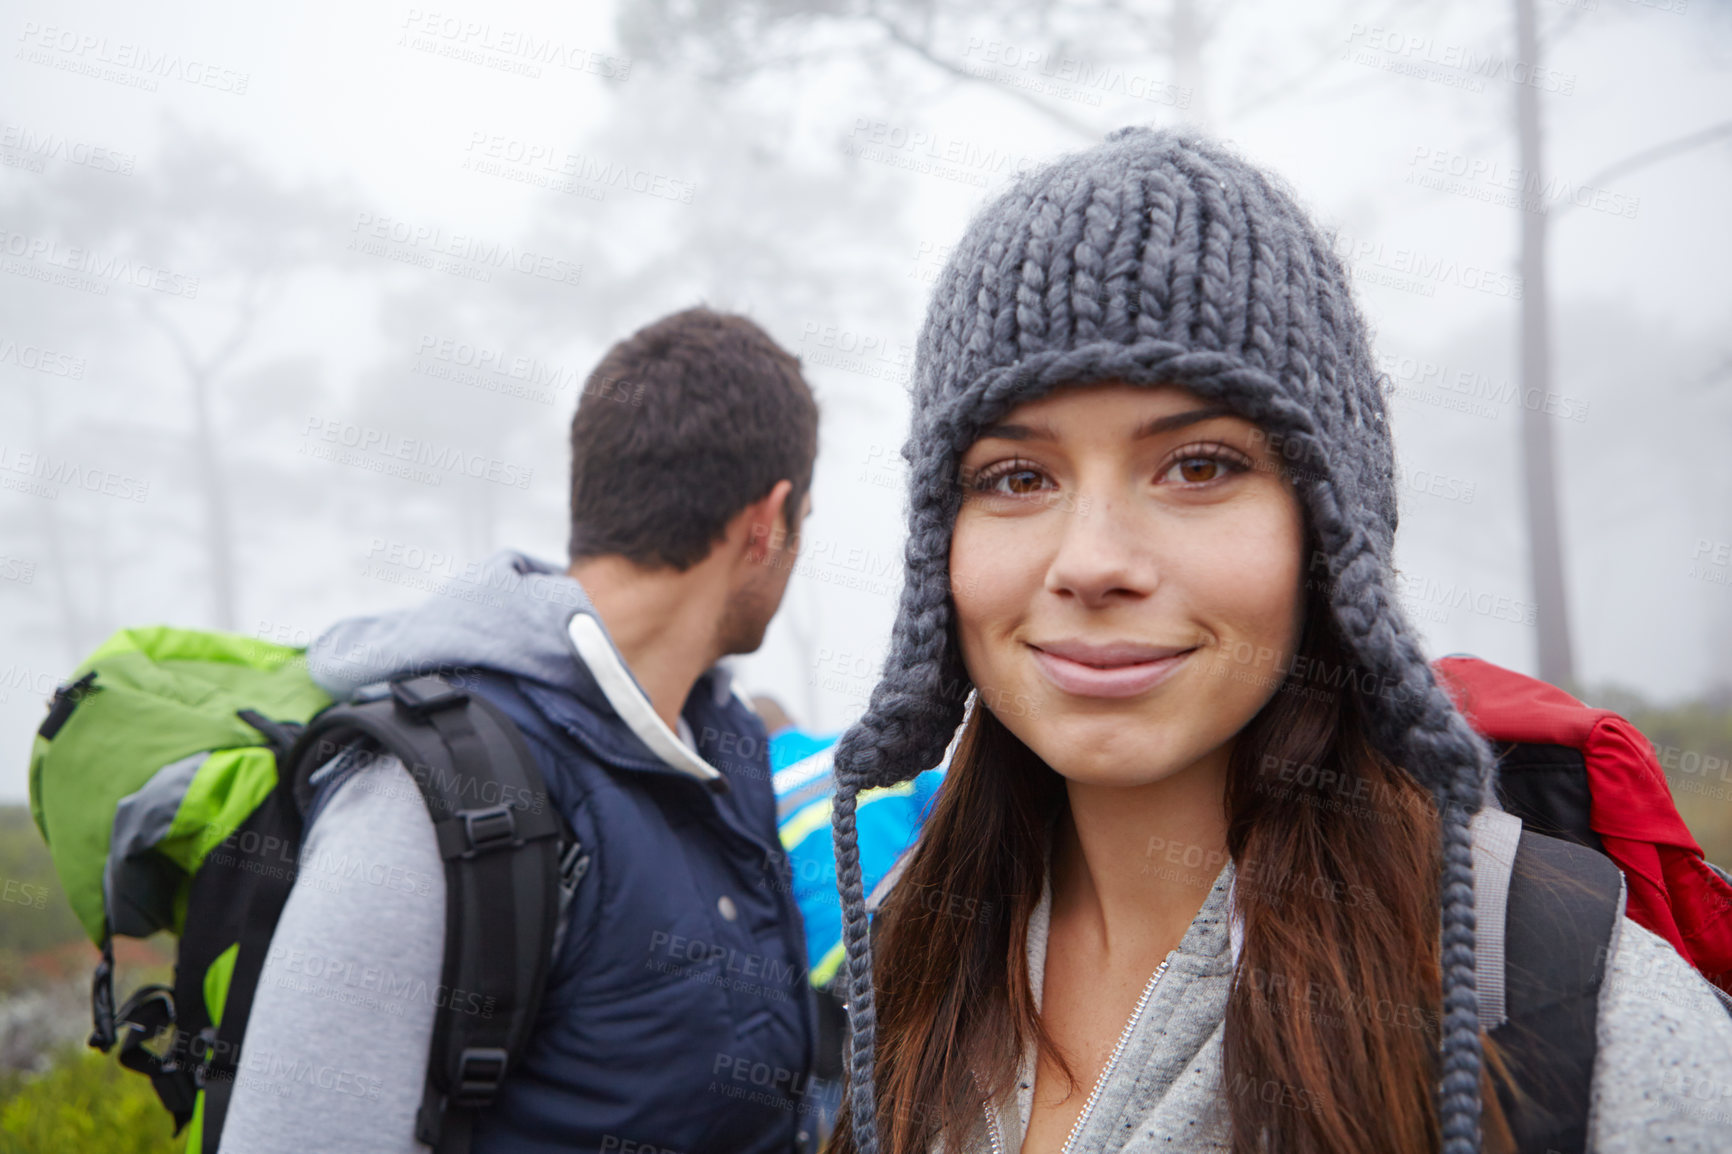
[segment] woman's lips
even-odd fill
[[[1165,657],[1104,667],[1087,664],[1034,647],[1035,662],[1047,680],[1061,690],[1078,696],[1120,698],[1135,696],[1156,686],[1173,674],[1195,650],[1187,650]]]

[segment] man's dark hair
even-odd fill
[[[796,360],[750,319],[699,307],[665,317],[614,345],[589,377],[571,426],[571,561],[615,553],[645,566],[668,565],[684,570],[704,559],[736,513],[766,496],[780,479],[793,482],[784,513],[789,534],[796,532],[802,500],[810,485],[817,445],[818,408]]]

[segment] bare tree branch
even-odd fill
[[[1584,183],[1596,185],[1652,165],[1662,160],[1690,151],[1719,139],[1732,137],[1732,120],[1728,120],[1635,153],[1597,172]]]
[[[1335,48],[1320,46],[1321,50],[1312,64],[1273,86],[1240,102],[1227,115],[1232,122],[1268,107],[1275,102],[1303,89],[1328,70],[1339,58]],[[1366,18],[1370,22],[1380,21],[1409,6],[1409,0],[1391,0]]]
[[[893,42],[933,66],[956,78],[975,83],[992,83],[933,52],[927,45],[907,35],[892,20],[875,10],[866,17],[884,31]],[[1018,99],[1084,139],[1092,139],[1100,135],[1100,130],[1051,107],[1028,93],[1011,86],[998,86],[1003,92]]]

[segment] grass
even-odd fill
[[[173,1124],[145,1077],[121,1068],[113,1056],[91,1051],[75,1041],[38,1056],[36,1070],[0,1070],[0,1154],[167,1154],[183,1150],[185,1141],[172,1137]],[[0,1001],[31,991],[74,991],[67,1003],[78,1016],[52,1033],[76,1038],[88,1033],[88,982],[98,955],[75,918],[53,871],[51,858],[25,806],[0,806],[0,944]],[[140,982],[168,980],[172,950],[159,941],[141,942],[117,941],[116,995],[122,997]]]
[[[119,1066],[113,1058],[88,1050],[68,1049],[57,1054],[47,1072],[28,1076],[16,1073],[0,1077],[0,1154],[179,1154],[185,1142],[172,1136],[172,1121],[159,1102],[147,1079]]]

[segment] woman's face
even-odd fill
[[[1298,500],[1278,466],[1279,455],[1258,427],[1176,386],[1144,387],[1110,383],[1063,389],[1015,408],[971,446],[961,460],[962,506],[954,527],[950,566],[963,660],[985,706],[1052,768],[1071,781],[1130,786],[1155,782],[1205,762],[1223,772],[1233,736],[1263,707],[1281,682],[1301,631],[1303,522]]]

